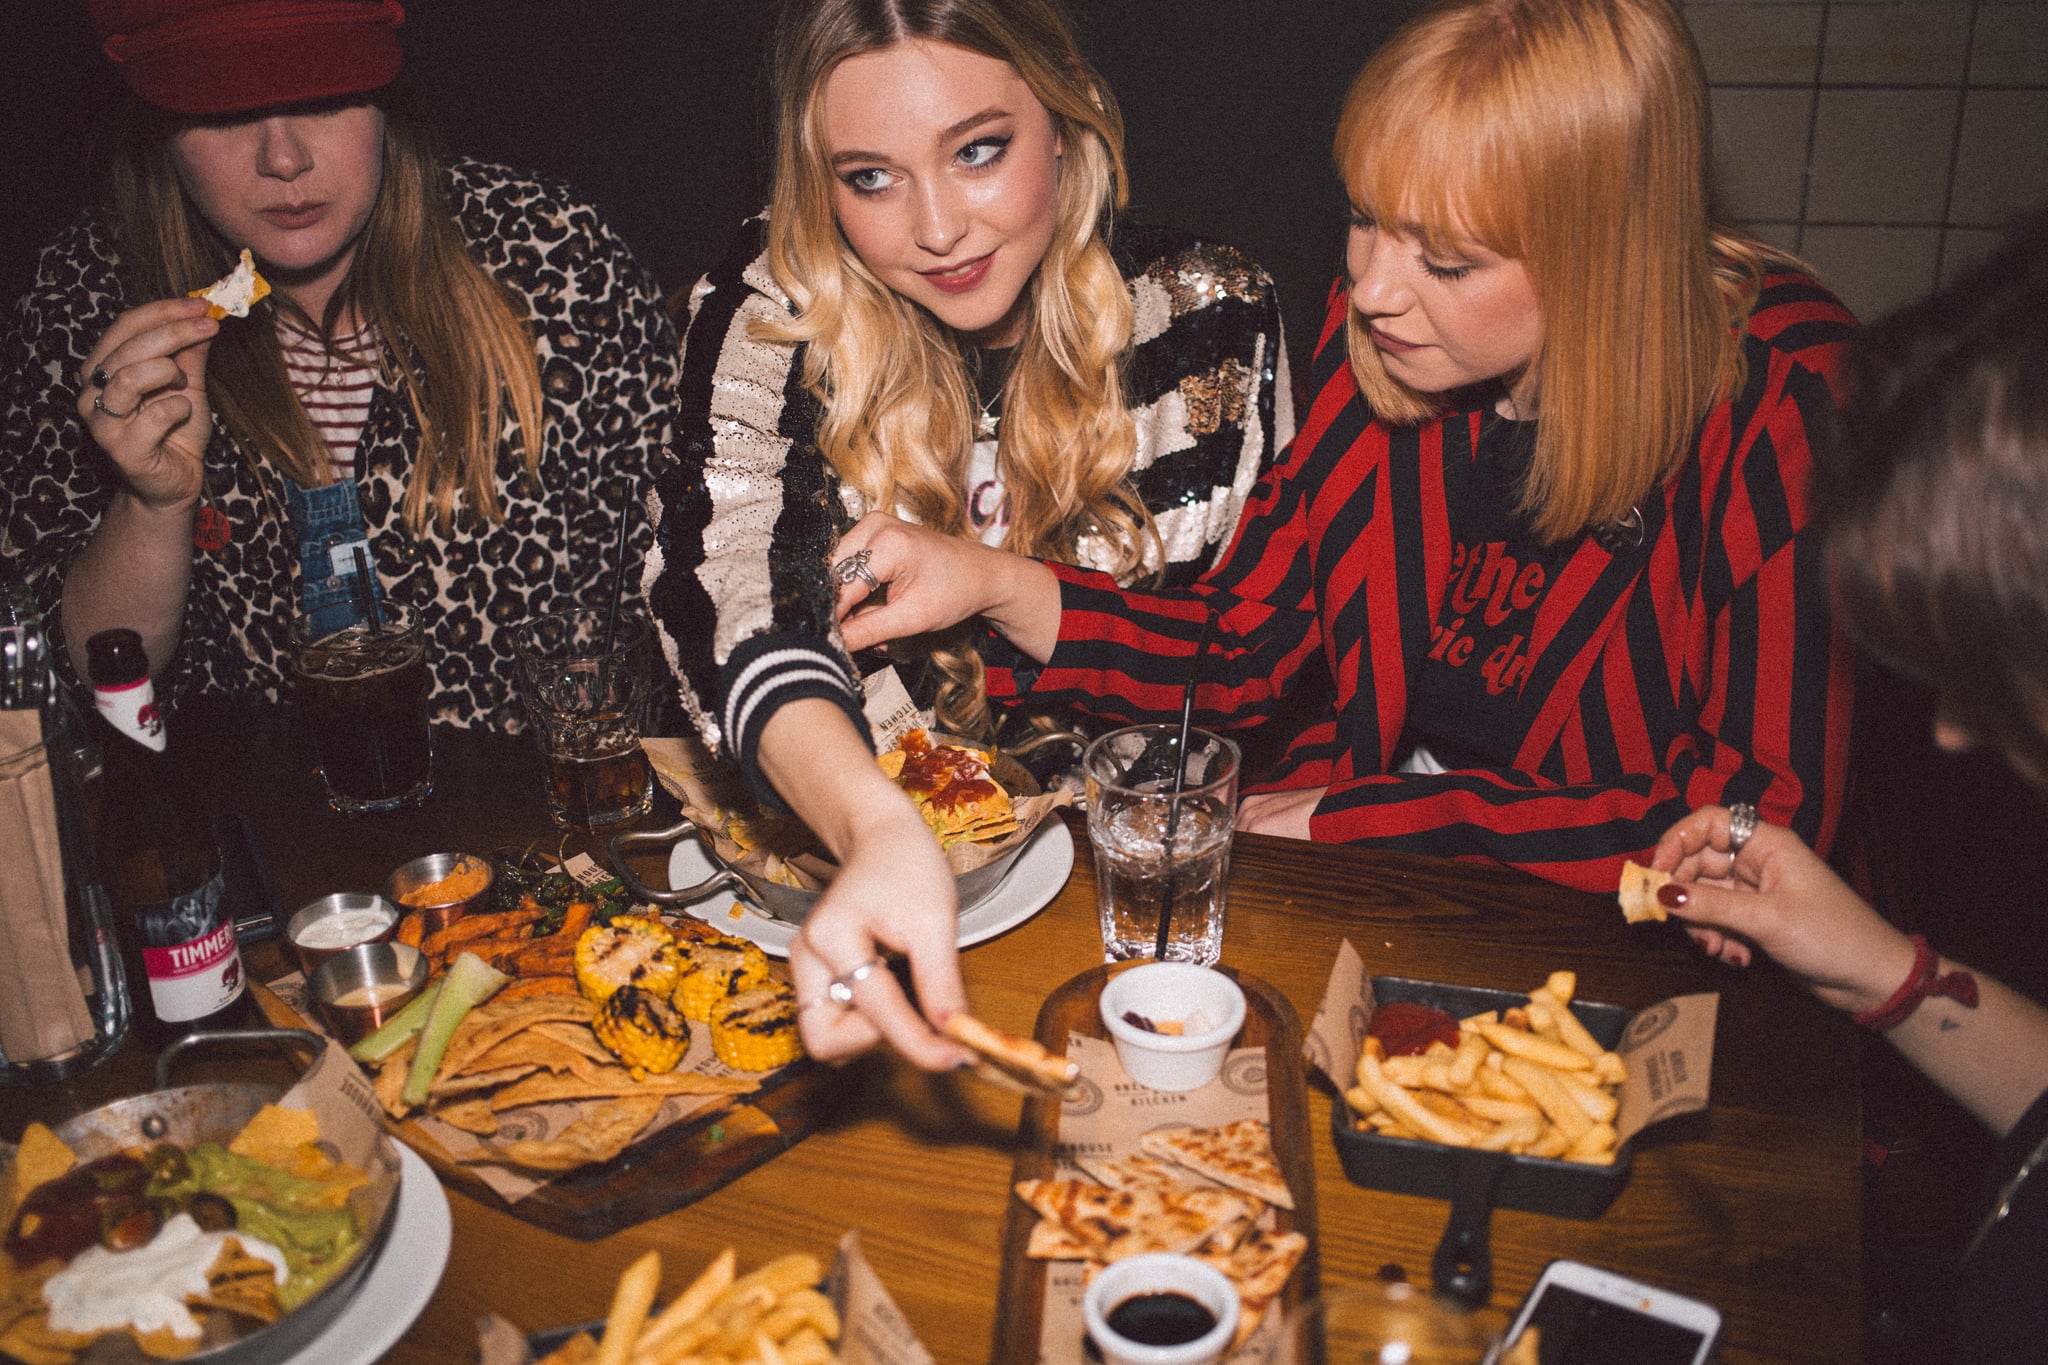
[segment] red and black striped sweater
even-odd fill
[[[1692,456],[1644,506],[1640,543],[1611,553],[1589,534],[1558,571],[1533,619],[1520,713],[1534,718],[1522,736],[1443,736],[1455,749],[1514,753],[1513,764],[1422,774],[1391,770],[1416,737],[1406,732],[1411,686],[1442,619],[1458,530],[1449,515],[1472,472],[1484,408],[1459,411],[1415,428],[1374,421],[1354,383],[1344,350],[1345,291],[1335,289],[1313,368],[1312,403],[1293,446],[1254,491],[1227,556],[1191,589],[1153,594],[1119,590],[1104,576],[1058,565],[1064,604],[1057,650],[1042,668],[1006,649],[990,652],[989,695],[1070,702],[1112,719],[1173,720],[1205,611],[1217,616],[1196,702],[1196,723],[1234,730],[1277,721],[1312,687],[1327,692],[1265,786],[1327,788],[1311,819],[1312,836],[1453,857],[1493,859],[1584,890],[1612,890],[1624,857],[1641,856],[1676,819],[1698,805],[1747,800],[1825,852],[1836,832],[1846,788],[1854,668],[1850,649],[1831,624],[1824,564],[1808,525],[1809,438],[1837,402],[1836,373],[1855,321],[1809,277],[1784,273],[1767,278],[1744,341],[1745,384],[1703,419]]]

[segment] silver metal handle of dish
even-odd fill
[[[192,1033],[168,1044],[157,1060],[157,1089],[170,1088],[170,1074],[176,1060],[189,1051],[221,1044],[238,1044],[261,1041],[294,1044],[307,1050],[310,1063],[324,1052],[327,1040],[320,1034],[301,1029],[265,1027],[241,1029],[205,1030]]]
[[[636,901],[671,906],[677,906],[696,901],[721,890],[740,896],[747,894],[745,885],[736,874],[722,866],[703,882],[690,887],[660,890],[648,886],[633,872],[624,855],[630,850],[671,846],[682,838],[703,839],[702,830],[687,818],[673,827],[656,831],[627,831],[613,837],[609,845],[612,867]]]

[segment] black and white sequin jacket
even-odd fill
[[[524,477],[522,447],[512,423],[499,450],[497,487],[505,518],[486,528],[462,518],[453,533],[408,534],[398,513],[419,439],[416,417],[403,395],[379,385],[356,449],[357,491],[376,565],[389,597],[417,608],[428,627],[432,717],[458,725],[519,728],[506,630],[528,614],[607,600],[619,517],[637,505],[673,432],[677,352],[675,333],[654,283],[595,210],[557,182],[524,178],[498,166],[457,159],[447,169],[449,202],[478,261],[525,300],[536,341],[547,423],[537,485]],[[4,561],[30,581],[51,634],[61,638],[61,582],[118,485],[113,467],[83,430],[75,412],[80,363],[113,320],[132,304],[120,282],[117,249],[102,217],[89,213],[44,251],[35,285],[19,303],[0,342],[0,382],[5,384],[0,483],[5,501]],[[299,588],[298,550],[286,513],[282,478],[218,426],[206,454],[207,502],[227,518],[227,541],[218,549],[195,548],[180,648],[158,689],[171,695],[190,689],[276,698]],[[633,534],[636,553],[649,542],[645,525]]]
[[[649,601],[685,705],[706,740],[743,767],[766,796],[754,758],[760,730],[776,707],[801,696],[825,696],[860,721],[860,688],[835,624],[828,561],[835,540],[869,509],[858,492],[842,484],[815,442],[819,403],[802,385],[801,347],[756,339],[751,323],[788,316],[791,306],[764,257],[766,220],[750,219],[725,261],[695,285],[685,342],[678,440],[655,485],[656,546],[645,571]],[[1249,489],[1293,434],[1293,415],[1277,301],[1269,276],[1240,251],[1183,234],[1123,224],[1114,238],[1114,254],[1134,300],[1134,347],[1124,374],[1138,440],[1131,480],[1157,523],[1165,553],[1164,582],[1180,585],[1198,576],[1226,547]],[[1085,565],[1108,568],[1110,548],[1083,536],[1077,557]]]

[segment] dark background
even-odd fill
[[[601,206],[666,289],[686,285],[715,261],[740,220],[764,201],[770,115],[764,50],[776,7],[765,0],[409,0],[403,37],[413,78],[430,101],[452,149],[563,177]],[[1343,199],[1328,157],[1336,112],[1349,79],[1415,0],[1070,0],[1085,51],[1098,66],[1126,112],[1135,217],[1198,231],[1246,250],[1278,280],[1294,359],[1305,365],[1327,290],[1341,263]],[[12,300],[31,280],[36,252],[92,194],[92,126],[117,85],[85,22],[83,0],[6,0],[0,7],[1,144],[12,198],[0,220],[0,295]]]

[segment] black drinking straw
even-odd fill
[[[366,548],[361,544],[354,546],[353,555],[356,572],[353,587],[358,614],[367,620],[373,635],[384,633],[385,626],[373,583]]]
[[[1195,691],[1200,677],[1214,616],[1206,610],[1184,685],[1182,710],[1175,752],[1176,757],[1174,781],[1170,797],[1168,819],[1162,849],[1167,871],[1161,900],[1154,960],[1165,961],[1169,936],[1171,911],[1176,892],[1177,871],[1173,862],[1173,848],[1186,772],[1188,742]]]
[[[632,504],[630,498],[621,513],[618,537],[615,547],[614,562],[615,571],[600,658],[608,659],[612,653],[623,594]]]

